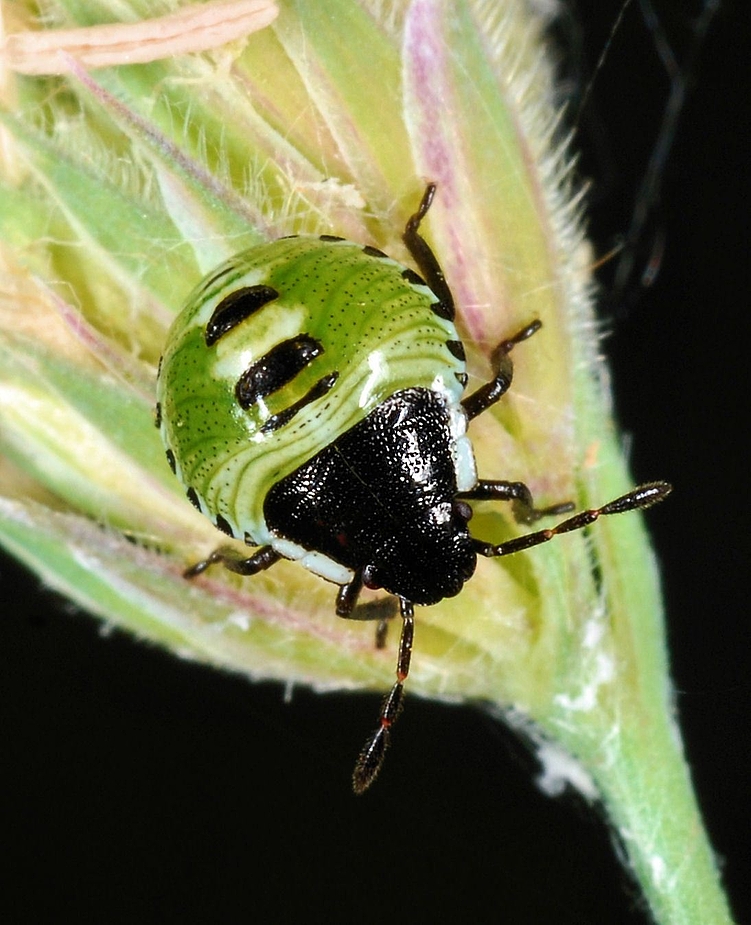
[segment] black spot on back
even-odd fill
[[[287,384],[325,350],[318,340],[306,334],[301,334],[277,345],[253,364],[242,374],[235,387],[235,394],[240,406],[246,410],[259,400],[268,396]]]
[[[446,345],[450,353],[457,359],[461,361],[466,361],[466,356],[464,346],[462,342],[458,340],[447,340]]]
[[[454,320],[454,308],[453,304],[448,304],[442,300],[438,300],[430,305],[431,310],[439,317],[446,320]]]
[[[234,291],[220,301],[206,327],[205,334],[205,341],[207,346],[211,346],[221,337],[251,315],[279,296],[278,291],[266,285],[256,285],[248,287],[243,287]]]
[[[339,375],[337,370],[323,377],[298,401],[284,410],[270,417],[261,428],[261,432],[271,432],[276,430],[288,423],[300,410],[310,403],[326,394],[335,383]]]
[[[401,275],[404,280],[413,285],[418,285],[425,286],[426,284],[423,278],[416,272],[410,268],[406,268],[402,271]]]
[[[374,257],[379,258],[388,258],[388,255],[376,248],[369,245],[367,245],[362,248],[364,254]]]
[[[215,524],[217,528],[228,536],[233,537],[234,535],[232,528],[228,521],[220,514],[217,514]]]

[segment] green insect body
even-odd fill
[[[334,238],[289,237],[251,248],[224,264],[194,291],[170,331],[158,378],[160,425],[169,460],[192,502],[224,531],[253,545],[269,544],[286,557],[300,560],[310,570],[342,584],[353,578],[351,570],[314,551],[305,550],[271,532],[264,517],[264,499],[273,486],[365,418],[374,408],[403,388],[425,387],[442,394],[453,412],[454,452],[463,488],[475,482],[474,461],[459,400],[466,382],[464,357],[449,348],[459,340],[453,321],[436,314],[437,297],[418,275],[373,248]],[[291,343],[293,363],[283,357],[276,365],[288,370],[285,376],[253,391],[243,407],[238,384],[249,368],[262,380]],[[243,294],[260,295],[258,308],[243,307]],[[207,345],[212,324],[218,333]]]

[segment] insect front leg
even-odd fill
[[[510,353],[515,345],[529,338],[541,328],[542,324],[539,320],[535,320],[523,328],[513,336],[501,342],[495,349],[491,357],[494,374],[493,378],[461,401],[464,410],[470,420],[483,412],[496,403],[509,389],[513,376],[513,364],[511,360]]]
[[[341,586],[336,602],[336,615],[348,619],[362,621],[377,621],[375,636],[375,647],[381,650],[385,646],[388,628],[388,623],[396,614],[396,600],[391,596],[362,604],[357,603],[363,584],[363,570],[359,569],[352,580],[348,584]]]
[[[517,523],[531,524],[543,517],[564,514],[574,509],[574,502],[565,502],[542,508],[535,507],[531,492],[527,485],[521,482],[500,480],[479,480],[472,490],[457,493],[457,499],[482,501],[486,500],[505,501],[510,501],[512,505],[512,513]]]

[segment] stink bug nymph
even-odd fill
[[[364,792],[378,774],[402,700],[411,659],[415,605],[430,605],[457,594],[476,569],[477,556],[506,556],[592,523],[600,516],[644,508],[663,499],[671,489],[665,481],[645,484],[600,508],[579,512],[555,526],[498,544],[472,537],[468,527],[472,500],[508,501],[522,523],[571,511],[571,503],[537,509],[524,482],[478,479],[467,424],[502,398],[512,380],[511,350],[541,328],[536,319],[499,344],[492,355],[493,378],[462,398],[467,381],[464,350],[454,324],[454,300],[435,255],[418,231],[436,191],[429,183],[416,212],[408,219],[402,238],[419,272],[401,265],[376,249],[331,236],[292,236],[248,249],[221,266],[197,287],[171,328],[158,375],[157,417],[170,466],[186,488],[188,499],[224,533],[259,548],[245,559],[228,547],[220,548],[184,573],[192,578],[216,562],[241,575],[253,575],[286,557],[339,586],[335,614],[345,618],[363,618],[356,606],[362,587],[382,588],[397,598],[402,621],[395,682],[382,706],[376,728],[359,755],[352,780],[356,793]]]

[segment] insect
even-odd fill
[[[429,605],[458,594],[476,570],[477,556],[502,557],[592,524],[598,517],[646,507],[663,499],[672,488],[665,482],[650,482],[599,508],[579,512],[555,526],[497,544],[470,535],[471,500],[510,501],[517,520],[530,524],[544,516],[571,512],[571,503],[536,509],[529,489],[523,482],[478,479],[466,424],[499,401],[512,381],[511,350],[541,329],[536,319],[499,344],[492,355],[493,378],[468,395],[464,348],[454,325],[455,303],[437,258],[419,231],[437,188],[431,182],[402,236],[420,274],[374,249],[331,236],[292,236],[248,249],[221,266],[199,285],[172,326],[158,376],[157,420],[171,468],[186,488],[188,499],[224,533],[259,548],[246,558],[226,545],[185,571],[194,578],[215,562],[248,577],[288,558],[337,585],[336,615],[360,619],[357,603],[362,588],[384,589],[397,598],[401,620],[395,683],[382,704],[376,728],[359,754],[353,776],[354,792],[367,790],[379,772],[402,701],[412,653],[415,605]]]

